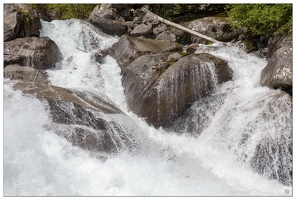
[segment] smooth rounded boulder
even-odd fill
[[[144,55],[139,57],[125,68],[122,75],[122,81],[129,109],[139,116],[144,118],[149,124],[158,127],[162,127],[166,128],[170,126],[172,122],[182,115],[190,106],[194,101],[210,93],[217,84],[230,80],[232,77],[232,71],[224,60],[220,59],[209,54],[201,54],[171,53],[168,52],[150,55]]]

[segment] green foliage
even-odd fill
[[[277,31],[281,30],[283,31],[292,29],[292,4],[232,4],[228,6],[227,5],[226,10],[231,21],[234,26],[243,26],[247,28],[252,33],[258,35],[262,35],[271,34]]]
[[[61,13],[62,20],[63,19],[72,19],[70,18],[83,19],[88,18],[90,14],[93,10],[98,4],[31,4],[31,6],[36,8],[40,13],[45,13],[49,10],[52,9],[56,11]]]
[[[182,11],[184,5],[180,4],[152,4],[151,6],[150,4],[151,11],[160,16],[168,20],[173,21],[174,21],[175,16],[178,16]]]
[[[33,17],[31,13],[30,14],[29,10],[25,9],[21,9],[17,11],[23,14],[23,20],[25,23],[25,24],[29,25],[30,28],[32,25]]]
[[[60,11],[62,15],[62,19],[67,19],[76,18],[81,19],[88,18],[90,14],[96,6],[96,4],[48,4],[48,8],[54,9]]]
[[[183,57],[189,55],[190,55],[190,53],[184,52],[179,52],[177,53]]]

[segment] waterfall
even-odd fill
[[[103,116],[110,122],[108,128],[112,133],[121,134],[116,129],[141,135],[138,142],[142,146],[134,153],[122,151],[103,160],[92,154],[68,142],[66,138],[60,137],[54,132],[55,127],[49,128],[46,125],[51,123],[50,112],[42,102],[13,88],[11,82],[4,80],[4,196],[180,196],[292,196],[292,186],[285,184],[292,181],[286,176],[292,168],[290,155],[292,139],[292,103],[289,95],[277,90],[261,87],[259,82],[261,70],[265,67],[266,61],[230,45],[213,44],[200,46],[196,53],[206,52],[225,60],[234,72],[233,80],[218,85],[212,69],[211,73],[215,89],[205,97],[194,102],[184,115],[175,121],[172,129],[156,129],[128,110],[121,81],[120,69],[113,58],[106,56],[101,63],[94,62],[93,53],[97,50],[107,49],[119,39],[109,36],[94,28],[88,23],[73,19],[71,20],[56,20],[49,23],[42,20],[42,29],[41,36],[47,36],[56,42],[64,59],[57,63],[55,68],[47,70],[52,85],[95,94],[120,108],[138,127],[127,126],[128,122],[119,117]],[[211,70],[211,64],[207,63],[201,70]],[[191,78],[201,76],[200,71],[196,71]],[[113,121],[123,120],[121,124],[114,126]],[[283,184],[276,179],[280,177],[287,182]],[[169,91],[171,96],[178,98],[174,91]],[[89,134],[93,133],[95,129],[89,128]],[[124,145],[123,141],[118,140],[118,145]],[[160,83],[158,87],[166,87]],[[63,132],[63,127],[57,127]]]

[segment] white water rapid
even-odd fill
[[[184,120],[177,133],[161,129],[156,129],[128,110],[121,81],[120,69],[113,58],[106,56],[100,65],[93,61],[92,54],[94,50],[109,47],[119,39],[92,30],[90,25],[79,20],[55,20],[50,23],[42,21],[42,36],[47,36],[56,42],[63,56],[63,60],[56,64],[55,69],[47,70],[51,83],[57,86],[89,91],[108,99],[114,103],[140,127],[145,134],[142,143],[146,145],[140,149],[140,153],[133,154],[122,152],[109,158],[105,161],[100,160],[91,155],[86,151],[74,146],[53,132],[44,128],[45,124],[49,123],[49,112],[39,100],[24,95],[19,91],[14,90],[8,80],[4,80],[4,196],[171,196],[292,196],[292,186],[286,186],[275,180],[259,174],[249,164],[259,141],[267,137],[273,141],[279,138],[288,138],[292,128],[292,117],[284,111],[282,115],[280,109],[291,111],[292,107],[289,101],[289,95],[280,95],[281,91],[259,86],[260,73],[266,64],[265,60],[247,54],[239,48],[228,45],[220,45],[204,46],[200,48],[199,52],[208,52],[227,61],[234,72],[233,80],[217,86],[213,94],[208,97],[195,102],[190,109],[192,117]],[[194,127],[200,131],[199,136],[188,133],[189,127],[196,119],[203,122],[202,127]],[[265,109],[275,104],[269,114]],[[276,119],[272,118],[274,112],[279,114]],[[263,116],[267,116],[265,121]]]

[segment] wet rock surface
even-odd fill
[[[33,69],[29,67],[23,67],[16,65],[10,65],[4,68],[4,78],[8,78],[12,80],[21,80],[25,82],[36,82],[49,83],[48,76],[47,72],[43,70],[39,70]]]
[[[57,46],[54,41],[47,37],[37,38],[39,37],[30,37],[26,38],[19,38],[12,40],[8,42],[4,42],[4,67],[10,64],[12,64],[31,67],[35,69],[39,69],[43,70],[48,69],[54,66],[56,62],[61,59],[61,54]]]
[[[183,114],[185,110],[189,108],[192,103],[199,98],[211,92],[214,86],[219,83],[230,80],[232,76],[232,70],[228,67],[226,62],[209,54],[189,55],[181,55],[178,53],[162,53],[151,55],[144,55],[138,58],[124,69],[122,80],[129,108],[138,115],[146,119],[147,122],[157,127],[166,127],[170,126],[172,122]]]
[[[135,151],[138,147],[135,137],[137,137],[133,131],[138,128],[134,123],[115,106],[100,97],[85,91],[76,91],[42,83],[24,82],[16,82],[13,88],[20,90],[27,95],[32,95],[42,101],[49,110],[52,122],[53,123],[46,126],[47,129],[55,131],[59,135],[65,138],[74,145],[93,152],[101,152],[109,154],[116,153],[126,150],[129,151]]]

